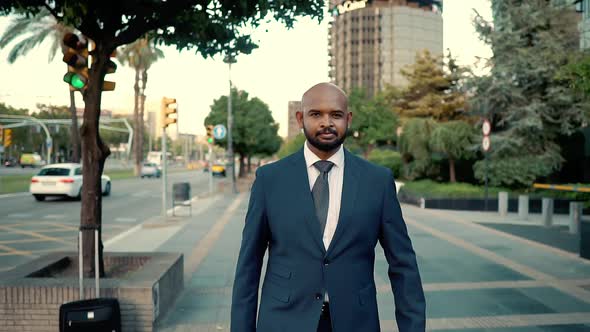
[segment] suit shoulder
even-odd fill
[[[258,168],[256,172],[257,176],[261,175],[265,177],[271,177],[275,175],[282,170],[284,170],[288,164],[290,164],[294,159],[296,154],[292,154],[279,160],[262,166]]]

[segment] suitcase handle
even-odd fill
[[[79,253],[79,294],[80,300],[84,300],[83,279],[83,256],[82,252],[83,240],[82,232],[86,230],[94,230],[95,256],[95,298],[100,298],[99,272],[99,258],[98,252],[99,244],[98,246],[99,234],[99,226],[89,225],[80,226],[79,235],[79,245],[78,249]]]

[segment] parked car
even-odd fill
[[[141,178],[148,177],[153,177],[160,178],[161,174],[161,171],[158,165],[154,163],[147,162],[142,164],[142,166],[140,174]]]
[[[16,159],[14,158],[9,158],[5,160],[3,164],[6,167],[16,167],[17,165],[18,164]]]
[[[33,167],[38,167],[42,166],[43,162],[40,155],[36,153],[25,153],[21,155],[19,163],[21,167],[21,168],[30,167],[35,168]]]
[[[226,175],[226,169],[225,165],[221,164],[213,164],[213,166],[211,168],[211,172],[213,176],[220,176],[225,177]]]
[[[44,167],[31,179],[30,188],[30,192],[37,201],[43,201],[48,196],[59,196],[80,199],[82,186],[82,165],[75,163],[64,163],[60,164],[51,164]],[[111,194],[111,179],[107,176],[103,174],[101,177],[101,191],[104,197]]]

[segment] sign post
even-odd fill
[[[489,120],[485,119],[482,125],[483,138],[482,142],[482,146],[484,153],[484,162],[485,166],[484,173],[485,182],[484,197],[484,211],[488,211],[488,152],[491,147],[491,140],[489,135],[491,134],[491,124]]]

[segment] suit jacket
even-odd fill
[[[390,170],[370,163],[345,150],[345,164],[341,208],[337,228],[329,247],[325,249],[310,190],[303,150],[258,169],[251,193],[234,280],[231,314],[231,332],[316,332],[325,291],[329,294],[333,331],[338,332],[367,332],[380,331],[374,276],[375,248],[378,241],[381,245],[389,265],[388,273],[395,300],[395,315],[400,332],[425,332],[425,301],[416,259],[396,195],[394,180]],[[268,248],[268,259],[259,308],[258,295],[263,258]]]

